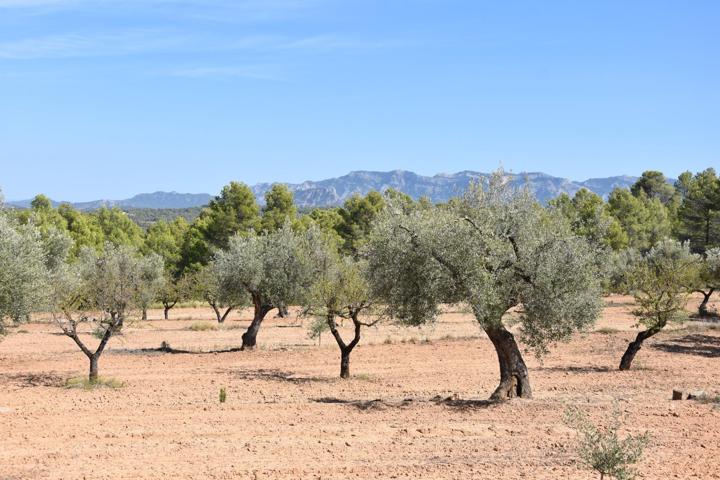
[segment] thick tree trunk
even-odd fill
[[[142,319],[143,321],[147,320],[147,309],[148,308],[144,307],[142,309]]]
[[[619,370],[629,370],[636,355],[641,348],[644,341],[659,332],[661,328],[655,328],[644,331],[638,333],[634,341],[630,342],[626,350],[621,359]]]
[[[289,316],[288,307],[285,305],[280,305],[278,308],[278,316],[281,318],[286,318]]]
[[[507,330],[503,325],[484,328],[486,333],[494,345],[499,360],[500,374],[500,383],[489,399],[496,401],[502,401],[516,397],[527,398],[532,398],[532,392],[530,384],[528,371],[516,341],[512,333]]]
[[[256,297],[253,298],[254,308],[254,318],[247,330],[242,336],[242,343],[241,350],[250,349],[254,349],[258,332],[263,321],[268,312],[274,308],[273,306],[262,303],[260,299]]]
[[[351,349],[341,349],[340,378],[346,379],[350,377],[350,357]]]
[[[700,291],[703,296],[703,300],[699,306],[698,313],[700,317],[706,317],[708,314],[707,306],[709,302],[711,296],[714,292],[714,288],[710,288],[708,292]]]
[[[93,355],[89,357],[90,364],[89,371],[89,379],[90,383],[97,381],[99,369],[98,364],[99,355]]]
[[[164,319],[167,320],[169,319],[169,313],[170,307],[166,307],[168,306],[164,307]]]

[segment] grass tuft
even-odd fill
[[[199,322],[195,322],[190,325],[187,329],[191,331],[197,332],[208,331],[214,331],[218,329],[217,325],[204,321]]]
[[[90,381],[88,377],[84,376],[80,377],[74,377],[67,380],[65,384],[65,388],[73,388],[89,390],[100,388],[107,388],[116,389],[121,388],[125,385],[120,381],[110,377],[98,377],[95,381]]]

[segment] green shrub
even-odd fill
[[[598,427],[590,421],[586,414],[576,408],[569,407],[565,412],[564,422],[580,434],[580,444],[578,448],[578,455],[585,466],[599,473],[601,480],[607,475],[619,480],[630,480],[635,478],[636,473],[630,466],[638,462],[649,440],[649,432],[638,435],[628,435],[622,440],[617,433],[621,425],[621,416],[618,408],[614,409],[609,424],[605,427]]]
[[[226,399],[226,389],[223,387],[224,388],[220,388],[219,395],[219,402],[221,403],[225,403]]]

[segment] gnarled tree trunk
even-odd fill
[[[268,312],[275,307],[262,301],[262,299],[257,295],[253,294],[254,317],[246,332],[242,336],[242,343],[241,350],[252,349],[256,346],[256,339],[261,325]]]
[[[699,292],[703,295],[703,299],[698,308],[698,313],[700,317],[706,317],[708,314],[707,306],[709,302],[711,295],[715,292],[714,288],[710,288],[707,292],[699,290]]]
[[[515,397],[528,398],[532,398],[532,392],[530,384],[528,371],[519,348],[513,335],[502,324],[495,326],[483,328],[494,345],[498,357],[500,370],[500,383],[489,399],[501,402]]]
[[[621,359],[619,370],[629,370],[636,355],[641,348],[644,341],[659,332],[662,327],[658,328],[652,328],[638,333],[634,341],[630,342],[626,350]]]

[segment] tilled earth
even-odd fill
[[[434,326],[420,329],[385,325],[369,328],[351,358],[352,379],[339,380],[339,352],[330,334],[323,334],[320,343],[307,337],[308,319],[268,317],[259,334],[259,348],[252,352],[200,353],[237,347],[251,312],[236,313],[218,330],[192,331],[188,327],[202,321],[216,326],[209,308],[174,309],[169,321],[159,320],[161,311],[152,311],[150,321],[131,325],[121,337],[114,338],[100,361],[100,375],[124,382],[121,388],[76,389],[64,387],[68,378],[86,374],[87,360],[72,342],[48,322],[23,325],[0,343],[0,479],[306,479],[419,479],[560,479],[598,478],[578,465],[575,453],[577,434],[561,422],[566,406],[579,406],[601,424],[615,407],[624,414],[624,432],[650,432],[653,437],[639,469],[643,478],[720,478],[720,404],[670,400],[673,388],[719,395],[720,331],[710,324],[693,322],[653,337],[639,353],[633,371],[617,372],[618,361],[634,332],[630,298],[610,297],[597,330],[557,346],[541,361],[526,354],[535,398],[494,404],[484,401],[496,386],[498,373],[493,347],[467,313],[449,311]],[[194,351],[191,355],[153,352],[164,340],[174,348]],[[225,404],[218,401],[221,387],[228,393]]]

